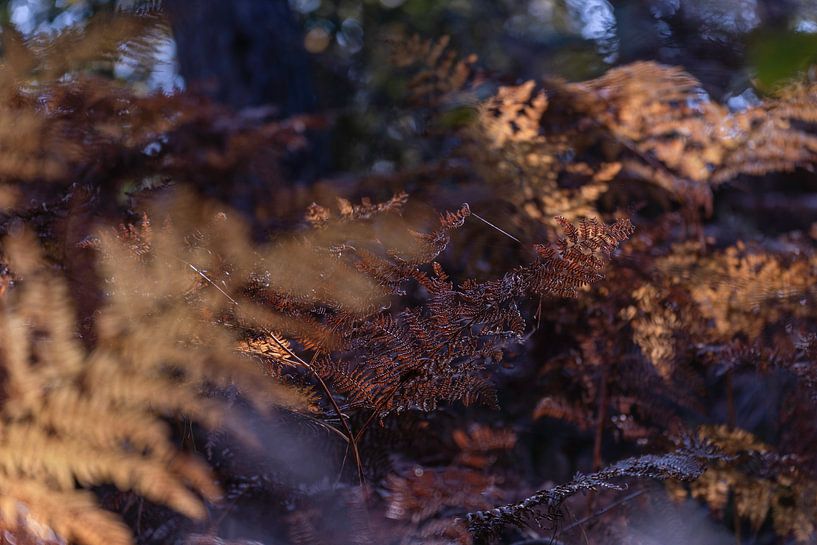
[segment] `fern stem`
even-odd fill
[[[602,466],[602,451],[603,435],[607,416],[609,364],[605,365],[602,373],[599,396],[597,422],[595,432],[593,451],[593,471],[599,471]],[[593,512],[595,501],[595,492],[593,491],[588,495],[587,512]]]
[[[285,352],[294,360],[312,373],[332,405],[346,433],[348,439],[348,443],[351,445],[357,468],[359,482],[361,487],[365,489],[365,479],[363,473],[362,464],[355,436],[326,383],[312,365],[308,363],[295,353],[287,346],[278,339],[270,330],[265,331],[272,340]],[[172,256],[185,264],[198,274],[236,306],[238,307],[239,303],[205,274],[192,264],[176,256]]]
[[[725,382],[727,401],[727,424],[733,430],[736,426],[736,412],[734,394],[733,372],[730,368],[726,373]]]
[[[283,343],[270,331],[265,331],[274,341],[274,342],[292,358],[313,374],[331,404],[339,419],[347,435],[349,443],[351,447],[357,468],[359,482],[362,489],[365,489],[365,480],[363,472],[361,459],[355,436],[352,431],[350,426],[333,396],[327,384],[311,364],[304,360]]]
[[[609,364],[605,365],[601,380],[599,398],[598,415],[594,441],[593,458],[593,471],[598,471],[602,466],[602,450],[603,436],[607,414],[607,409],[609,393],[608,390]]]
[[[369,427],[385,404],[389,402],[396,393],[404,381],[402,381],[394,386],[388,394],[378,402],[372,413],[362,427],[358,431],[355,437],[355,441],[360,441],[365,431]]]

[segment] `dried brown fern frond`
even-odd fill
[[[580,430],[585,431],[591,428],[596,420],[594,417],[593,410],[585,407],[580,403],[569,404],[566,400],[556,398],[552,396],[545,396],[538,401],[532,415],[533,419],[550,418],[573,424]]]
[[[98,155],[105,144],[125,144],[124,134],[133,135],[139,131],[137,120],[152,116],[154,125],[169,122],[169,117],[160,122],[158,112],[147,116],[143,106],[132,112],[126,103],[130,93],[101,77],[90,77],[90,72],[103,73],[106,69],[111,72],[116,61],[127,57],[134,68],[148,69],[157,62],[156,48],[170,39],[168,25],[158,16],[140,16],[119,14],[110,16],[100,15],[81,25],[72,26],[58,33],[40,34],[25,38],[10,25],[3,29],[3,55],[0,59],[0,109],[3,121],[0,125],[0,147],[3,151],[0,174],[4,182],[11,180],[55,180],[64,177],[89,155],[87,148],[99,146],[94,152]],[[131,118],[131,123],[123,123],[123,118],[105,117],[113,111]],[[78,109],[82,115],[73,115]],[[146,136],[141,145],[148,143]]]
[[[451,510],[458,511],[490,507],[492,499],[496,500],[500,495],[493,478],[478,471],[454,467],[434,468],[416,466],[407,468],[401,475],[391,474],[387,481],[389,500],[386,514],[388,518],[399,520],[409,520],[415,523],[422,522]]]
[[[70,81],[50,81],[31,87],[16,84],[1,92],[0,110],[3,114],[0,126],[0,149],[5,150],[0,166],[1,181],[8,186],[30,191],[41,200],[45,187],[36,193],[32,182],[47,181],[66,186],[80,177],[84,184],[110,188],[125,182],[111,174],[120,160],[132,161],[127,173],[131,184],[136,179],[148,186],[159,185],[167,177],[180,176],[195,182],[202,178],[202,172],[230,172],[248,164],[273,179],[279,174],[274,164],[279,151],[296,148],[303,143],[303,131],[319,122],[317,117],[277,122],[235,115],[230,111],[190,94],[156,95],[143,96],[99,77],[80,76]],[[262,147],[271,153],[264,161],[255,154]]]
[[[603,126],[613,138],[643,161],[649,163],[651,158],[675,177],[678,184],[686,182],[706,184],[712,171],[712,165],[718,165],[723,155],[723,145],[718,129],[727,116],[727,110],[709,99],[698,81],[678,67],[671,67],[649,62],[639,62],[613,69],[596,80],[568,85],[578,111]],[[679,191],[684,186],[678,185],[674,190]]]
[[[225,385],[224,379],[234,382],[260,407],[273,402],[298,410],[306,409],[310,402],[286,388],[277,389],[274,384],[258,385],[255,366],[238,353],[258,355],[273,359],[276,365],[294,365],[288,341],[269,330],[263,336],[242,337],[243,332],[233,328],[241,291],[251,282],[261,257],[250,242],[243,224],[224,211],[189,201],[187,196],[181,195],[163,204],[174,211],[174,221],[166,221],[160,229],[153,229],[145,215],[139,228],[121,226],[117,232],[103,231],[90,243],[99,250],[103,276],[111,283],[105,309],[96,320],[99,347],[104,347],[107,340],[118,350],[128,354],[131,364],[138,370],[156,374],[160,379],[169,374],[194,389],[204,381]],[[160,215],[167,210],[158,205],[153,213]],[[249,327],[260,327],[251,319],[244,324]],[[140,350],[140,342],[148,345]]]
[[[656,263],[658,269],[666,274],[671,285],[682,287],[687,291],[699,314],[713,326],[710,335],[726,341],[737,335],[755,339],[769,324],[775,324],[785,317],[805,317],[810,315],[810,307],[803,302],[814,298],[813,281],[817,273],[815,257],[804,251],[794,255],[769,250],[761,246],[738,243],[721,251],[708,254],[694,245],[681,248]]]
[[[578,226],[573,225],[563,218],[557,217],[557,221],[566,235],[554,244],[534,246],[539,259],[537,265],[525,271],[527,288],[533,293],[548,294],[565,297],[575,297],[580,289],[595,283],[604,278],[603,271],[614,250],[636,230],[628,218],[620,218],[613,224],[607,225],[595,219],[586,219],[579,222]]]
[[[448,243],[450,230],[462,225],[470,210],[465,204],[459,211],[444,214],[437,229],[427,234],[408,231],[420,244],[409,258],[389,247],[377,254],[359,251],[361,243],[347,244],[347,258],[362,259],[360,270],[371,275],[383,286],[396,291],[401,284],[413,280],[428,292],[424,305],[395,313],[383,312],[371,314],[363,324],[351,321],[340,315],[335,318],[339,336],[346,338],[345,353],[316,358],[317,369],[355,405],[376,409],[380,415],[411,408],[431,411],[442,401],[495,404],[493,390],[488,379],[489,371],[502,358],[502,349],[507,343],[519,340],[525,325],[515,300],[532,295],[575,296],[578,290],[603,278],[602,272],[616,247],[632,233],[632,225],[625,218],[610,226],[588,219],[576,227],[559,218],[566,232],[565,238],[549,246],[535,246],[537,257],[533,263],[516,269],[497,280],[482,282],[467,281],[456,287],[439,265],[433,265],[431,276],[417,267],[436,257]]]
[[[760,105],[734,115],[723,127],[722,131],[729,140],[728,153],[711,177],[714,184],[723,183],[740,174],[759,176],[772,172],[788,172],[800,168],[813,169],[817,159],[817,136],[814,131],[814,124],[817,117],[817,85],[794,82]]]
[[[9,46],[0,66],[0,231],[17,218],[36,224],[40,232],[53,231],[59,222],[54,216],[76,209],[78,201],[99,211],[112,205],[125,187],[130,198],[179,178],[193,183],[204,193],[235,199],[238,191],[268,192],[263,198],[253,199],[261,206],[285,210],[291,201],[302,201],[303,197],[290,190],[280,192],[273,182],[281,177],[278,162],[280,156],[303,145],[303,132],[319,123],[319,116],[274,122],[267,116],[238,114],[191,93],[147,93],[136,83],[129,86],[101,75],[114,61],[140,72],[155,55],[152,49],[169,40],[169,29],[160,15],[137,16],[120,14],[71,27],[62,32],[23,39],[12,30],[2,33]],[[214,177],[234,178],[235,171],[251,171],[269,182],[264,189],[237,184],[212,183]],[[138,81],[138,72],[129,76]]]
[[[29,512],[21,516],[17,516],[16,510],[12,509],[8,515],[11,521],[16,515],[18,519],[10,524],[2,523],[2,537],[3,541],[20,545],[66,545],[65,540],[56,534],[53,529],[37,521]]]
[[[484,469],[495,463],[500,455],[513,449],[517,441],[517,435],[513,430],[504,428],[495,428],[485,425],[475,424],[469,426],[468,430],[456,429],[452,435],[453,439],[460,451],[455,460],[459,464],[477,469]]]
[[[230,419],[225,402],[203,395],[208,387],[237,387],[261,408],[273,403],[305,411],[315,400],[297,390],[259,381],[257,367],[236,352],[236,334],[217,322],[218,315],[229,307],[233,299],[208,276],[224,270],[221,258],[231,256],[242,236],[216,217],[216,225],[204,223],[187,242],[169,225],[154,231],[145,219],[139,228],[102,232],[93,245],[99,249],[109,288],[95,322],[95,336],[88,349],[80,339],[66,284],[42,258],[37,243],[30,235],[8,238],[2,248],[16,279],[13,289],[2,298],[0,357],[4,369],[5,401],[1,409],[0,460],[3,476],[0,493],[5,500],[5,515],[11,516],[15,505],[24,506],[65,538],[90,545],[97,543],[130,543],[130,533],[116,518],[102,511],[77,488],[109,483],[198,519],[206,514],[201,498],[214,501],[220,492],[204,463],[177,451],[163,418],[186,416],[214,429],[230,421],[232,430],[241,435],[241,426]]]
[[[489,139],[490,147],[498,149],[511,142],[530,143],[545,142],[545,137],[542,133],[541,120],[548,107],[548,99],[543,89],[536,89],[535,81],[528,81],[518,86],[512,87],[500,87],[495,96],[481,105],[481,112],[480,119],[485,137]]]
[[[239,340],[237,350],[245,354],[262,358],[272,360],[273,370],[283,366],[299,366],[299,362],[292,357],[292,346],[288,340],[275,332],[260,337]]]
[[[61,544],[72,542],[84,544],[99,544],[126,545],[132,543],[130,532],[115,515],[99,508],[96,499],[91,493],[79,490],[60,492],[28,479],[7,479],[3,478],[3,500],[1,508],[4,525],[9,525],[16,538],[21,533],[26,531],[24,524],[35,525],[39,534],[50,534],[55,536],[54,542]]]
[[[308,383],[318,373],[339,413],[359,409],[370,411],[370,420],[408,409],[432,410],[444,402],[495,403],[490,373],[508,343],[518,341],[526,328],[516,301],[524,296],[557,295],[575,296],[585,284],[598,282],[616,249],[634,230],[626,218],[610,226],[591,219],[574,226],[561,219],[565,238],[550,245],[536,247],[537,259],[492,281],[454,283],[434,260],[449,242],[450,233],[468,219],[469,207],[441,215],[438,226],[424,232],[414,230],[395,216],[405,200],[401,196],[383,205],[340,203],[341,214],[311,208],[318,228],[266,247],[249,245],[242,230],[230,222],[230,214],[174,201],[169,207],[178,219],[154,225],[143,219],[140,226],[103,232],[92,245],[100,250],[109,282],[108,307],[112,307],[113,317],[103,312],[97,320],[101,354],[110,359],[118,358],[135,374],[157,375],[155,388],[165,390],[163,370],[187,388],[206,380],[218,383],[219,367],[206,358],[216,355],[228,363],[237,341],[240,351],[268,363],[274,376],[298,375]],[[497,452],[513,444],[511,436],[498,438],[476,430],[456,440],[471,459],[491,463]],[[384,310],[382,294],[399,294],[410,283],[421,289],[417,305]],[[175,409],[206,423],[216,423],[219,416],[184,406]],[[150,336],[174,334],[176,345],[154,342],[147,348],[136,348],[150,341],[138,331],[147,330]],[[254,387],[240,380],[243,373],[236,368],[238,385],[252,397]],[[435,518],[429,536],[447,532]],[[173,406],[155,405],[157,412],[173,411]],[[174,403],[192,402],[177,392]],[[286,389],[275,402],[287,403]],[[113,385],[118,380],[115,373],[105,379]],[[352,445],[365,428],[356,437],[347,432]],[[99,378],[102,365],[92,366]],[[161,218],[161,208],[150,217]],[[193,309],[193,317],[180,310]],[[220,322],[235,329],[214,326]],[[117,385],[115,399],[123,392]]]
[[[187,395],[179,396],[168,384],[150,380],[149,376],[118,369],[119,361],[100,350],[88,355],[76,336],[65,284],[39,261],[36,242],[27,237],[8,241],[3,245],[14,271],[23,280],[4,301],[2,351],[8,397],[2,408],[3,432],[0,441],[0,459],[5,477],[2,489],[8,515],[16,500],[68,538],[88,543],[130,543],[129,531],[110,515],[105,515],[74,488],[76,482],[88,486],[110,481],[123,489],[133,489],[155,501],[167,504],[196,519],[205,515],[201,501],[187,486],[213,500],[219,492],[202,463],[181,457],[169,440],[168,432],[149,403],[170,396],[165,402],[167,409],[182,408],[185,403],[203,415],[207,404]],[[113,383],[100,380],[101,370],[127,380],[127,386],[118,381]],[[89,527],[76,524],[83,519]]]
[[[632,295],[637,304],[622,310],[622,317],[630,321],[633,332],[633,340],[663,379],[668,380],[672,377],[678,363],[680,354],[686,345],[689,331],[685,327],[685,320],[679,313],[678,308],[662,298],[662,292],[654,286],[646,284],[636,289]]]
[[[406,533],[409,538],[424,544],[470,545],[473,541],[464,524],[453,516],[471,509],[486,509],[494,502],[501,501],[504,495],[497,485],[496,479],[477,470],[459,468],[455,466],[438,468],[415,466],[407,468],[399,474],[390,474],[386,481],[387,495],[386,518],[411,523],[410,527]]]
[[[29,81],[35,83],[53,81],[67,74],[74,75],[83,71],[95,70],[99,72],[113,71],[114,63],[124,58],[133,68],[147,71],[158,61],[157,56],[158,47],[170,40],[169,24],[157,13],[134,14],[120,11],[114,14],[98,14],[85,23],[71,26],[57,33],[44,33],[25,38],[12,27],[4,28],[3,36],[5,76],[18,81]]]
[[[723,515],[730,501],[739,516],[747,519],[753,528],[758,529],[770,517],[776,533],[782,537],[794,536],[798,542],[807,542],[813,538],[816,529],[814,523],[817,512],[817,482],[799,472],[796,459],[790,459],[775,454],[769,446],[762,443],[753,434],[741,429],[731,429],[725,426],[710,426],[699,429],[700,436],[733,458],[739,457],[748,460],[742,465],[734,460],[716,462],[697,480],[689,484],[689,494],[693,497],[704,501],[716,514]]]
[[[564,216],[570,220],[597,215],[595,202],[621,167],[616,161],[596,167],[574,157],[583,137],[574,121],[560,117],[558,111],[554,114],[547,93],[532,80],[517,86],[500,87],[495,96],[480,104],[476,122],[468,131],[471,144],[466,147],[466,153],[474,159],[477,172],[493,183],[500,184],[524,212],[537,219],[545,221],[556,215]],[[565,175],[581,181],[563,183]]]
[[[345,223],[362,220],[367,220],[379,215],[393,212],[399,213],[408,200],[409,194],[402,192],[394,195],[391,199],[382,203],[373,203],[369,198],[364,198],[360,204],[354,204],[343,198],[337,198],[337,218],[335,218],[332,210],[314,203],[308,209],[306,219],[313,227],[322,227],[331,222]]]
[[[98,78],[83,78],[69,82],[49,82],[30,88],[16,84],[4,90],[0,106],[3,121],[0,125],[0,145],[5,153],[0,165],[0,173],[5,183],[42,181],[61,182],[86,167],[92,157],[107,163],[114,153],[124,153],[128,148],[136,155],[160,133],[175,124],[158,109],[159,103],[151,104],[149,99],[138,99],[130,93]],[[169,98],[156,101],[179,106],[178,100]]]
[[[462,91],[469,85],[474,85],[477,74],[474,66],[478,57],[473,54],[460,58],[457,52],[449,48],[450,36],[443,36],[436,40],[431,39],[423,40],[417,34],[408,39],[395,41],[392,45],[392,63],[399,68],[413,68],[414,73],[407,85],[410,103],[432,107],[439,106],[443,101],[451,99],[450,95]]]
[[[585,220],[575,227],[560,218],[566,238],[549,246],[535,246],[536,259],[496,280],[483,282],[467,281],[458,286],[452,282],[439,264],[431,263],[449,243],[451,232],[463,225],[470,214],[468,204],[440,216],[439,225],[427,232],[416,231],[398,216],[406,198],[400,194],[386,203],[353,205],[341,199],[338,213],[313,204],[307,216],[316,229],[268,250],[259,263],[258,283],[251,293],[251,303],[243,303],[238,315],[267,322],[267,332],[278,331],[313,353],[304,360],[352,407],[373,410],[378,417],[408,409],[433,410],[442,402],[496,403],[489,372],[501,359],[504,346],[520,339],[526,325],[517,306],[517,299],[532,295],[574,296],[584,286],[599,281],[615,248],[632,233],[632,226],[626,218],[608,226],[594,220]],[[424,289],[425,295],[418,306],[385,310],[385,295],[403,295],[410,284]],[[288,320],[305,326],[292,330]]]
[[[814,85],[792,85],[779,95],[744,111],[734,112],[710,99],[697,80],[681,69],[649,62],[639,62],[612,69],[600,78],[573,83],[548,78],[539,85],[531,81],[516,86],[500,87],[495,96],[480,104],[476,122],[466,130],[470,141],[463,152],[473,160],[477,172],[507,193],[506,187],[514,187],[510,200],[531,217],[542,220],[558,214],[571,218],[598,215],[600,199],[614,188],[631,193],[636,188],[610,182],[638,180],[661,188],[672,198],[689,207],[712,211],[712,188],[742,174],[755,175],[815,167],[817,138],[814,133],[815,95]],[[650,195],[642,191],[632,195],[638,200]]]
[[[640,350],[641,356],[667,385],[705,379],[699,364],[706,361],[707,368],[718,374],[735,369],[767,371],[771,369],[788,369],[808,382],[805,363],[810,357],[796,349],[805,333],[813,328],[814,279],[817,272],[812,248],[793,241],[740,242],[722,249],[714,249],[697,241],[671,245],[650,263],[650,272],[626,296],[618,317],[631,333],[627,335]]]

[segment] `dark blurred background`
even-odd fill
[[[81,25],[95,15],[119,10],[158,15],[167,21],[165,37],[150,67],[138,66],[125,50],[110,75],[147,91],[193,88],[237,109],[273,105],[280,116],[306,112],[331,112],[338,121],[328,148],[334,150],[321,170],[389,171],[417,160],[411,149],[395,154],[406,120],[386,118],[401,89],[387,60],[391,43],[416,33],[428,39],[450,34],[452,45],[464,54],[477,53],[481,67],[499,79],[514,82],[555,74],[575,81],[597,76],[612,66],[645,59],[682,66],[700,80],[711,97],[736,109],[746,108],[777,83],[817,60],[817,0],[488,0],[152,0],[11,0],[0,3],[0,22],[28,36],[59,31],[73,25]],[[372,147],[370,137],[385,141]]]

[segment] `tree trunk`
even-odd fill
[[[166,4],[176,42],[180,73],[189,88],[203,93],[224,104],[237,108],[265,105],[275,105],[283,116],[311,111],[315,104],[307,56],[304,50],[300,29],[289,8],[288,0],[168,0]]]

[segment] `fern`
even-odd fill
[[[750,433],[740,429],[729,429],[725,426],[701,427],[699,434],[730,456],[740,458],[739,462],[718,462],[698,480],[689,484],[689,495],[705,501],[714,512],[722,516],[731,497],[734,508],[739,516],[747,519],[756,531],[769,517],[771,519],[775,532],[782,537],[794,536],[798,542],[806,542],[814,536],[814,492],[817,486],[814,480],[803,475],[796,468],[796,458],[781,456],[771,450]],[[683,490],[678,490],[682,496],[687,493]]]
[[[109,482],[124,490],[131,489],[150,500],[167,505],[192,518],[201,519],[206,513],[202,499],[212,501],[219,497],[219,489],[203,462],[176,449],[163,419],[184,415],[215,429],[229,421],[225,404],[202,395],[204,385],[237,385],[262,408],[273,402],[306,410],[309,400],[294,390],[258,382],[255,366],[237,355],[232,334],[199,314],[209,306],[212,313],[228,301],[217,290],[215,298],[197,297],[199,304],[190,299],[199,278],[184,259],[168,260],[167,255],[177,256],[183,245],[169,228],[154,233],[144,221],[139,231],[120,231],[127,241],[105,232],[95,243],[104,257],[105,274],[113,283],[97,319],[93,347],[89,350],[79,339],[66,284],[42,258],[36,241],[28,233],[7,239],[3,248],[16,279],[14,288],[2,298],[2,359],[6,397],[2,410],[3,434],[0,440],[0,467],[3,475],[4,521],[16,521],[23,505],[64,538],[84,543],[131,543],[129,531],[112,515],[97,508],[86,493],[75,489]],[[242,427],[234,420],[230,427],[240,435]]]
[[[369,236],[368,229],[359,223],[351,232],[342,228],[353,215],[360,221],[399,210],[405,198],[397,197],[381,207],[367,203],[358,208],[341,201],[341,216],[333,221],[331,211],[313,206],[308,216],[319,229],[311,241],[326,245],[326,250],[337,255],[340,263],[352,263],[360,274],[393,293],[401,294],[402,286],[413,280],[429,293],[424,305],[395,312],[367,312],[358,302],[353,308],[336,303],[322,311],[325,323],[342,342],[336,354],[319,352],[314,360],[318,372],[354,406],[375,409],[381,417],[389,413],[409,409],[433,410],[442,401],[463,401],[466,405],[480,402],[490,405],[496,404],[488,373],[498,360],[506,343],[520,340],[526,326],[515,301],[526,295],[575,296],[578,290],[603,278],[602,272],[615,248],[633,232],[633,226],[624,218],[610,227],[589,219],[576,227],[560,219],[567,236],[556,244],[535,246],[536,260],[496,280],[479,283],[468,280],[457,288],[437,263],[429,274],[417,267],[436,258],[449,242],[451,230],[461,227],[470,213],[468,205],[441,215],[439,227],[425,234],[406,227],[401,238],[394,230],[387,239],[398,246],[388,248],[360,236]],[[256,295],[282,306],[280,296],[290,297],[295,282],[277,282],[277,291],[286,286],[287,292],[271,294],[269,288]],[[309,274],[320,275],[324,285],[346,265],[323,265]],[[319,342],[301,339],[306,345],[320,346]],[[314,305],[317,301],[300,300],[295,303]],[[356,239],[345,238],[347,233],[356,235]],[[304,262],[314,263],[313,259],[303,257]],[[321,251],[317,245],[311,251]]]
[[[543,519],[554,520],[559,517],[559,509],[564,501],[575,494],[607,488],[620,489],[622,479],[645,478],[664,480],[671,479],[690,481],[697,479],[702,475],[706,467],[703,461],[711,457],[707,452],[694,450],[660,455],[648,455],[622,460],[597,472],[585,475],[579,474],[571,482],[549,489],[540,491],[521,501],[488,510],[469,512],[465,518],[470,531],[478,538],[489,538],[507,525],[520,526]]]

